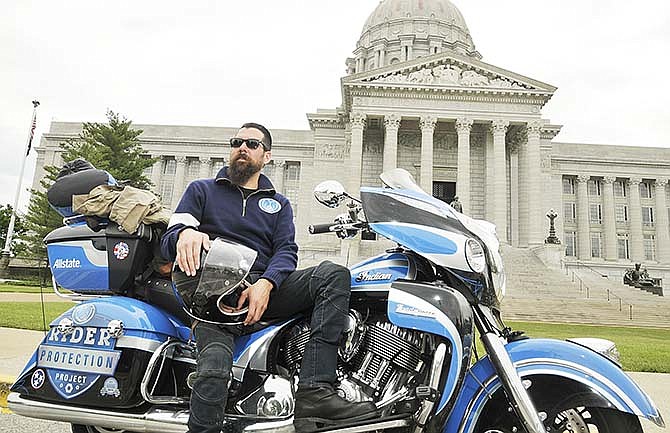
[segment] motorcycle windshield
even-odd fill
[[[361,188],[361,197],[367,221],[375,232],[420,254],[439,265],[451,268],[472,272],[465,258],[464,248],[467,238],[477,238],[484,244],[487,252],[487,263],[489,268],[495,296],[498,301],[502,300],[505,290],[505,278],[502,259],[494,225],[486,221],[474,219],[456,211],[450,206],[442,201],[429,195],[420,188],[409,173],[402,169],[394,169],[384,173],[380,177],[389,188],[381,188],[365,187]]]

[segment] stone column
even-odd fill
[[[171,208],[175,209],[178,204],[184,189],[185,173],[186,163],[187,159],[186,156],[180,155],[175,157],[176,163],[176,169],[174,179],[174,187],[172,197],[172,201]]]
[[[366,114],[359,112],[352,112],[350,115],[351,137],[350,160],[350,179],[349,192],[352,194],[358,194],[361,185],[362,165],[363,143],[363,133],[366,123]]]
[[[642,178],[630,178],[629,182],[630,202],[629,206],[630,228],[630,235],[629,239],[630,245],[630,259],[634,262],[641,262],[644,257],[642,223],[639,185],[642,181]]]
[[[494,201],[495,194],[494,196],[495,163],[494,165],[495,160],[493,150],[493,137],[491,129],[487,129],[486,134],[486,148],[485,152],[486,156],[486,171],[485,204],[485,210],[486,220],[492,222],[494,221],[494,210],[495,206]]]
[[[668,214],[666,196],[666,186],[668,183],[668,179],[657,179],[655,183],[655,219],[656,235],[657,261],[664,263],[670,262],[670,236],[668,224]]]
[[[587,183],[591,177],[587,175],[579,175],[577,178],[577,224],[578,228],[577,239],[577,255],[580,260],[590,260],[591,256],[590,241],[589,203],[588,196]]]
[[[511,219],[510,223],[511,231],[511,245],[518,248],[520,240],[519,234],[520,232],[519,209],[519,187],[520,183],[519,174],[519,142],[516,140],[510,144],[510,213]]]
[[[200,162],[199,175],[200,178],[210,178],[212,177],[211,170],[212,161],[211,157],[207,156],[199,158]]]
[[[391,113],[393,114],[386,115],[384,119],[385,129],[385,137],[383,155],[383,172],[397,167],[397,157],[398,133],[401,122],[401,116],[396,113]]]
[[[160,191],[160,183],[162,174],[163,164],[163,160],[161,155],[152,155],[152,158],[157,158],[156,162],[153,164],[151,174],[151,181],[153,184],[153,191],[158,194]]]
[[[616,228],[615,211],[614,190],[613,185],[616,179],[614,176],[605,176],[603,186],[603,226],[605,247],[604,250],[604,256],[606,260],[617,261],[617,245]]]
[[[433,180],[433,136],[437,121],[436,117],[430,116],[423,116],[420,120],[420,125],[422,137],[421,150],[420,183],[421,188],[428,194],[432,196]]]
[[[458,136],[457,169],[457,173],[456,194],[461,202],[464,213],[469,214],[471,207],[471,199],[470,195],[471,191],[470,172],[471,165],[470,156],[470,135],[473,123],[473,120],[468,118],[460,118],[456,120],[456,128]]]
[[[284,188],[284,180],[286,164],[286,161],[280,160],[276,160],[274,163],[274,183],[276,191],[283,194]]]
[[[506,177],[506,162],[505,143],[506,133],[509,126],[509,121],[499,119],[492,121],[493,143],[494,167],[494,178],[493,182],[494,198],[494,223],[496,227],[498,237],[501,242],[507,242],[507,208]]]
[[[544,201],[542,197],[541,165],[540,144],[540,134],[543,123],[539,120],[535,120],[528,123],[526,127],[528,139],[527,156],[527,164],[528,182],[527,186],[529,207],[528,208],[528,222],[529,232],[528,241],[529,245],[541,245],[545,236],[543,232],[544,220],[545,220],[544,213],[547,211],[542,208]]]
[[[528,163],[527,156],[528,142],[527,131],[525,128],[518,131],[515,136],[518,146],[518,197],[520,198],[518,202],[518,241],[520,247],[527,247],[529,236],[529,204],[528,187],[530,182],[528,174]]]
[[[381,67],[385,66],[385,47],[382,47],[380,50],[379,59],[379,63],[377,66],[377,67]]]

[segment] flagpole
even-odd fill
[[[26,151],[23,158],[15,196],[14,204],[10,221],[7,231],[6,242],[2,254],[3,259],[9,258],[10,254],[10,249],[15,225],[16,215],[21,189],[21,188],[26,161],[30,151],[36,125],[36,116],[37,108],[40,104],[40,102],[34,99],[32,102],[34,108],[31,122],[30,131],[26,146]]]

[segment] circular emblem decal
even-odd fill
[[[40,389],[43,385],[45,381],[45,373],[42,369],[39,369],[35,370],[31,377],[31,384],[34,389]]]
[[[86,323],[92,319],[95,314],[96,310],[94,304],[80,304],[73,309],[72,314],[72,319],[76,324],[81,325]]]
[[[260,209],[267,213],[272,214],[279,212],[281,209],[281,204],[277,200],[270,198],[262,198],[259,202]]]
[[[119,242],[114,246],[113,253],[115,257],[119,260],[123,260],[128,256],[129,252],[129,246],[124,242]]]

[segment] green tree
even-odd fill
[[[8,204],[6,205],[0,205],[0,249],[4,249],[7,237],[7,233],[12,213],[12,206]],[[12,240],[10,247],[10,251],[14,254],[17,254],[21,249],[19,243],[19,237],[25,233],[24,221],[21,215],[17,213],[15,220],[14,230]]]
[[[132,128],[132,122],[112,111],[107,111],[108,124],[84,122],[81,134],[76,138],[69,139],[59,145],[63,148],[62,159],[68,162],[78,158],[86,159],[97,168],[108,171],[117,180],[138,188],[150,188],[151,182],[143,173],[145,169],[152,166],[156,160],[146,157],[138,138],[142,134],[142,130]],[[49,205],[45,191],[51,186],[56,179],[60,167],[45,166],[46,176],[40,181],[44,191],[32,190],[31,199],[25,221],[27,232],[22,238],[29,244],[28,250],[32,256],[46,258],[46,250],[42,240],[49,232],[62,225],[62,217]]]

